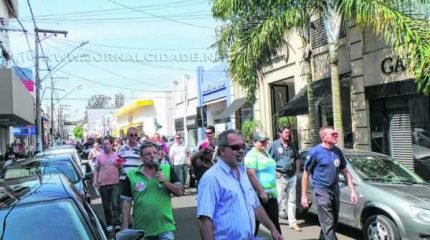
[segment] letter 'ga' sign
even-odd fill
[[[383,60],[381,64],[381,69],[383,73],[388,75],[389,74],[401,72],[405,71],[406,69],[403,62],[401,58],[397,57],[396,59],[391,58],[393,57],[388,57]]]

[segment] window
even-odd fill
[[[74,239],[88,240],[93,239],[86,223],[79,211],[72,200],[61,200],[57,201],[45,202],[34,204],[28,204],[15,207],[5,219],[7,213],[10,209],[6,209],[0,212],[1,225],[5,225],[4,239],[12,239],[55,240],[60,238],[64,240],[76,240]],[[50,221],[40,221],[48,219]]]

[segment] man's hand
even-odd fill
[[[159,171],[156,173],[156,177],[158,181],[158,182],[163,183],[165,183],[166,179],[163,173],[161,172],[163,171]]]
[[[259,196],[263,203],[267,203],[269,199],[268,195],[266,194],[268,193],[262,192],[258,194],[260,195]]]
[[[275,229],[271,231],[272,238],[275,240],[283,240],[283,238],[281,234],[280,234],[276,228]]]
[[[301,203],[302,207],[306,209],[309,208],[309,203],[307,195],[303,195],[301,198]]]
[[[283,176],[282,175],[280,172],[276,171],[276,178],[279,179]]]
[[[356,192],[354,191],[352,191],[351,194],[351,203],[354,205],[356,205],[358,201],[358,197]]]

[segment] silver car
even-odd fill
[[[359,196],[359,200],[356,206],[350,204],[350,191],[342,175],[340,175],[340,207],[339,222],[357,229],[362,230],[364,239],[417,240],[430,240],[430,185],[409,169],[397,161],[386,155],[365,151],[343,149],[345,155],[348,163],[348,168],[354,179],[354,184]],[[317,215],[316,207],[314,203],[308,211]],[[301,151],[302,162],[306,157],[308,150]],[[313,197],[312,188],[310,185],[308,195],[311,201]]]

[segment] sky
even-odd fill
[[[68,31],[67,36],[40,35],[43,52],[47,58],[40,59],[40,76],[43,80],[42,87],[50,87],[50,79],[44,77],[48,74],[46,60],[53,73],[57,98],[62,99],[60,104],[70,106],[67,113],[73,121],[83,117],[87,100],[93,95],[104,94],[112,97],[117,93],[124,93],[126,102],[142,97],[142,91],[165,91],[170,89],[173,81],[181,81],[186,73],[195,77],[197,67],[202,66],[207,70],[216,64],[215,49],[210,47],[215,41],[215,30],[220,24],[211,17],[210,0],[93,0],[89,1],[79,0],[72,1],[56,0],[29,0],[35,18],[36,26],[40,29],[63,30]],[[32,20],[27,0],[18,0],[18,18],[28,32],[27,36],[19,32],[9,32],[10,44],[13,58],[19,67],[34,68],[34,57],[35,43],[34,24]],[[50,103],[50,90],[46,89],[43,98],[43,105]],[[17,20],[11,20],[8,28],[21,29]]]

